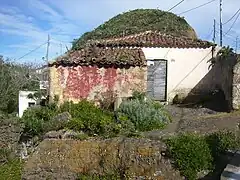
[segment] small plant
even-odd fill
[[[213,169],[213,158],[211,154],[211,151],[207,142],[203,136],[201,136],[194,134],[183,134],[176,137],[171,138],[166,141],[168,147],[169,153],[169,154],[174,160],[176,166],[185,177],[190,180],[195,180],[197,177],[197,173],[203,170],[209,170]]]
[[[146,95],[146,93],[137,91],[134,91],[132,95],[132,99],[137,99],[143,101],[145,99]]]
[[[69,122],[68,127],[70,129],[72,129],[78,131],[82,131],[86,132],[90,135],[96,134],[100,135],[105,133],[105,126],[112,123],[113,121],[113,117],[112,113],[102,110],[97,107],[92,103],[87,101],[88,100],[83,100],[78,103],[74,104],[73,102],[67,102],[60,106],[60,111],[62,112],[66,112],[66,111],[70,113],[73,119]]]
[[[5,163],[1,165],[0,166],[0,175],[1,179],[6,180],[17,180],[21,179],[22,168],[23,166],[22,162],[18,159],[13,159],[15,160],[11,160],[6,163]]]
[[[240,147],[240,143],[239,139],[234,132],[226,131],[220,131],[215,133],[214,133],[210,135],[206,136],[206,139],[212,151],[213,156],[216,161],[218,161],[217,160],[221,154],[225,153],[228,150],[234,150]]]
[[[137,130],[142,131],[148,131],[156,129],[161,129],[170,121],[170,117],[166,111],[161,104],[148,99],[143,101],[141,97],[134,99],[125,101],[121,104],[118,110],[120,112],[127,116],[131,121],[134,125]]]

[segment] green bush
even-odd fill
[[[105,133],[105,126],[114,122],[112,113],[102,110],[94,105],[92,102],[88,102],[87,100],[83,100],[78,103],[74,104],[73,102],[66,102],[62,105],[60,107],[60,111],[62,112],[66,112],[66,111],[70,113],[73,119],[69,122],[67,127],[74,130],[79,131],[84,131],[90,134],[90,135],[94,134],[98,134],[100,135]]]
[[[217,166],[221,160],[221,156],[228,150],[232,150],[236,149],[240,147],[240,143],[239,139],[234,132],[225,131],[221,131],[208,135],[202,136],[194,134],[182,134],[176,137],[171,138],[165,141],[167,145],[170,157],[174,160],[176,166],[180,171],[183,175],[189,179],[196,179],[197,173],[203,170],[212,170],[217,167]]]
[[[207,136],[206,135],[206,139],[212,151],[213,156],[215,159],[217,161],[220,155],[224,153],[228,150],[234,150],[240,147],[240,143],[239,139],[234,132],[226,131],[221,131],[214,133]]]
[[[24,124],[24,133],[31,136],[38,135],[40,135],[50,130],[54,130],[51,128],[55,128],[57,124],[51,123],[52,118],[56,115],[57,115],[57,106],[53,104],[51,104],[47,106],[39,106],[30,108],[25,111],[22,118],[21,119]]]
[[[182,135],[175,137],[171,138],[166,141],[168,148],[170,156],[174,159],[175,164],[182,174],[190,180],[195,180],[197,176],[197,173],[203,170],[208,170],[213,168],[213,158],[211,152],[211,151],[207,142],[205,139],[205,137],[194,134],[182,134]]]
[[[148,131],[156,129],[160,129],[164,127],[170,120],[170,117],[161,104],[148,99],[145,101],[140,95],[140,98],[136,98],[122,102],[118,110],[120,112],[127,116],[135,126],[137,130],[142,131]]]

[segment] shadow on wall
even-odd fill
[[[225,59],[221,59],[220,61],[215,60],[217,59],[212,59],[211,62],[216,62],[210,66],[209,65],[210,70],[202,79],[190,92],[187,96],[186,98],[185,98],[180,102],[182,106],[189,107],[200,107],[198,106],[205,107],[211,109],[215,111],[224,112],[228,112],[232,110],[232,98],[233,76],[233,68],[235,65],[237,61],[235,56],[232,56]],[[175,103],[178,98],[178,94],[174,99]]]

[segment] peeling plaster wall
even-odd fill
[[[147,81],[146,72],[146,68],[136,67],[130,67],[129,69],[103,68],[99,68],[96,66],[90,66],[64,67],[61,66],[57,67],[50,67],[50,96],[53,97],[55,95],[59,96],[59,103],[63,103],[65,101],[70,101],[77,102],[82,99],[94,100],[95,101],[104,99],[104,93],[111,92],[119,98],[130,97],[134,90],[141,91],[146,91],[146,79]]]

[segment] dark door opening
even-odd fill
[[[163,102],[165,102],[167,98],[167,60],[158,59],[160,60],[154,59],[156,60],[150,60],[151,64],[151,65],[148,66],[147,75],[147,92],[148,96],[149,96],[155,100]]]

